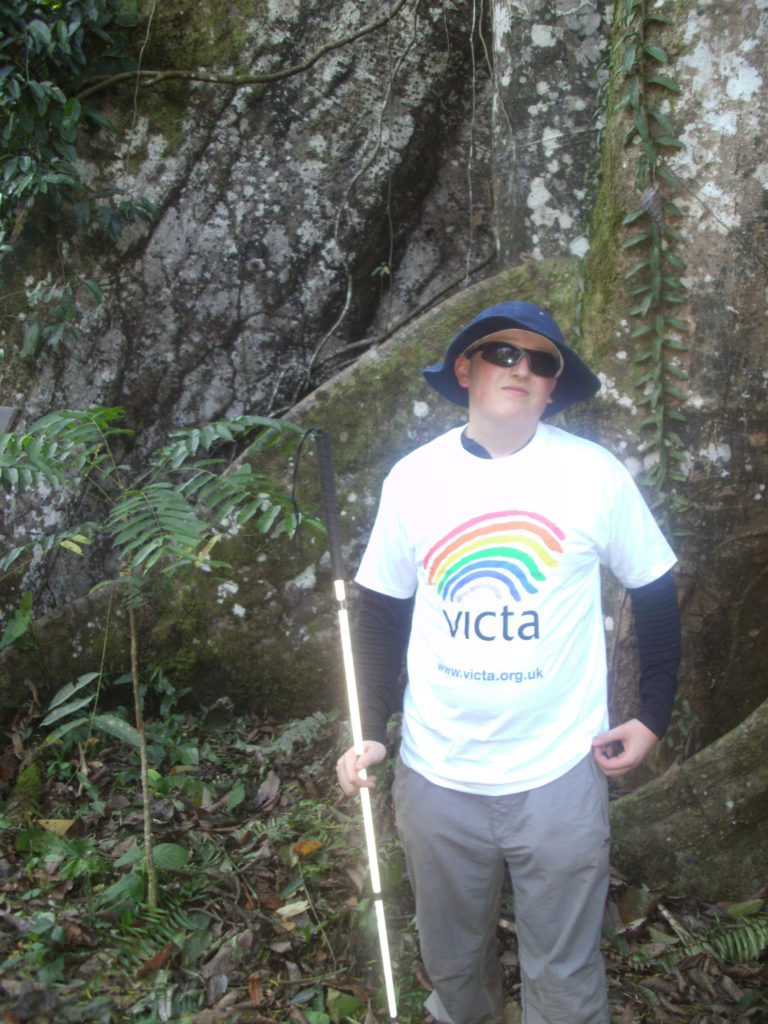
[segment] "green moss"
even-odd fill
[[[254,55],[253,37],[249,35],[248,25],[258,21],[267,22],[267,4],[263,1],[233,0],[226,4],[204,3],[189,4],[183,0],[165,0],[156,9],[151,24],[142,23],[138,30],[143,38],[150,27],[143,58],[144,67],[192,69],[198,68],[246,70],[252,63]]]
[[[621,246],[624,232],[622,221],[631,208],[637,205],[637,198],[627,181],[623,141],[629,122],[627,115],[618,109],[626,87],[622,64],[625,45],[623,3],[617,3],[615,12],[611,44],[610,75],[604,91],[606,129],[602,137],[600,179],[593,206],[590,229],[590,248],[585,267],[582,329],[586,356],[597,365],[613,345],[613,330],[622,317],[621,309],[626,306],[626,292],[624,278],[625,262]]]
[[[37,764],[33,763],[22,770],[19,774],[5,809],[5,816],[14,823],[21,823],[39,806],[43,793],[43,779]]]
[[[188,682],[191,674],[196,674],[196,667],[200,661],[200,643],[206,632],[206,622],[210,616],[206,599],[204,581],[196,579],[194,585],[181,587],[176,600],[159,597],[153,602],[153,607],[144,618],[145,625],[142,638],[151,652],[150,656],[153,662],[161,664],[168,673],[181,684]],[[145,652],[139,650],[139,659],[145,661]]]

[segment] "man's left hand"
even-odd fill
[[[592,742],[593,755],[604,774],[609,777],[620,777],[638,766],[658,742],[658,736],[637,719],[632,719],[594,738]]]

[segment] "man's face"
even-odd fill
[[[479,351],[473,351],[477,346],[489,341],[505,342],[527,351],[541,351],[557,355],[558,350],[554,344],[542,336],[522,330],[504,330],[488,336],[470,346],[467,353],[458,357],[453,367],[458,383],[469,390],[470,420],[474,414],[495,419],[537,421],[545,411],[557,382],[557,378],[540,376],[532,372],[526,355],[514,366],[498,366],[484,359]]]

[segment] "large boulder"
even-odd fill
[[[273,544],[243,533],[219,545],[216,555],[236,567],[229,576],[198,571],[183,586],[157,593],[140,618],[140,657],[144,665],[163,664],[180,685],[191,685],[201,701],[226,694],[239,705],[264,708],[278,715],[298,714],[344,702],[341,656],[338,642],[335,600],[324,536],[302,531],[298,540]],[[462,411],[440,398],[421,378],[421,369],[441,356],[449,340],[479,309],[510,297],[546,301],[567,331],[574,327],[580,263],[573,259],[528,263],[479,283],[440,304],[317,390],[291,411],[291,419],[305,428],[321,428],[330,436],[336,473],[344,556],[351,578],[372,524],[382,480],[398,456],[462,420]],[[102,663],[107,673],[119,674],[127,670],[127,624],[119,602],[104,590],[57,609],[33,627],[34,642],[25,650],[10,648],[0,655],[0,710],[7,715],[20,705],[31,685],[42,699],[69,679]],[[305,513],[321,514],[319,479],[311,445],[306,445],[298,475],[298,501]],[[258,466],[291,483],[291,468],[274,460]]]
[[[605,45],[599,2],[566,3],[494,4],[492,15],[465,0],[372,6],[364,0],[230,4],[170,1],[153,7],[138,28],[135,43],[146,75],[138,89],[130,79],[94,93],[119,131],[115,138],[102,133],[80,141],[83,177],[95,188],[119,187],[126,197],[146,196],[158,208],[156,223],[131,227],[115,251],[74,237],[51,238],[31,229],[10,293],[21,317],[0,322],[2,404],[17,407],[17,428],[52,409],[120,405],[137,436],[125,455],[135,466],[175,428],[244,413],[283,413],[365,348],[457,289],[518,261],[521,252],[554,256],[585,246],[587,194],[597,162],[598,61]],[[84,343],[62,342],[56,355],[44,349],[33,363],[20,360],[17,353],[26,318],[25,298],[37,279],[76,281],[81,273],[99,283],[106,300],[80,322]],[[101,551],[74,566],[57,564],[29,574],[24,585],[37,594],[38,613],[80,597],[112,568]],[[14,544],[75,514],[70,504],[42,492],[1,508],[3,534]]]

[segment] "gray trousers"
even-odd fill
[[[435,989],[426,1006],[444,1024],[496,1024],[502,1017],[501,973],[495,940],[505,871],[509,872],[513,888],[521,974],[524,1024],[608,1024],[606,978],[599,946],[609,873],[609,828],[607,782],[590,754],[562,777],[542,787],[522,793],[495,797],[463,793],[434,785],[399,761],[394,786],[396,815],[415,898],[422,959]]]

